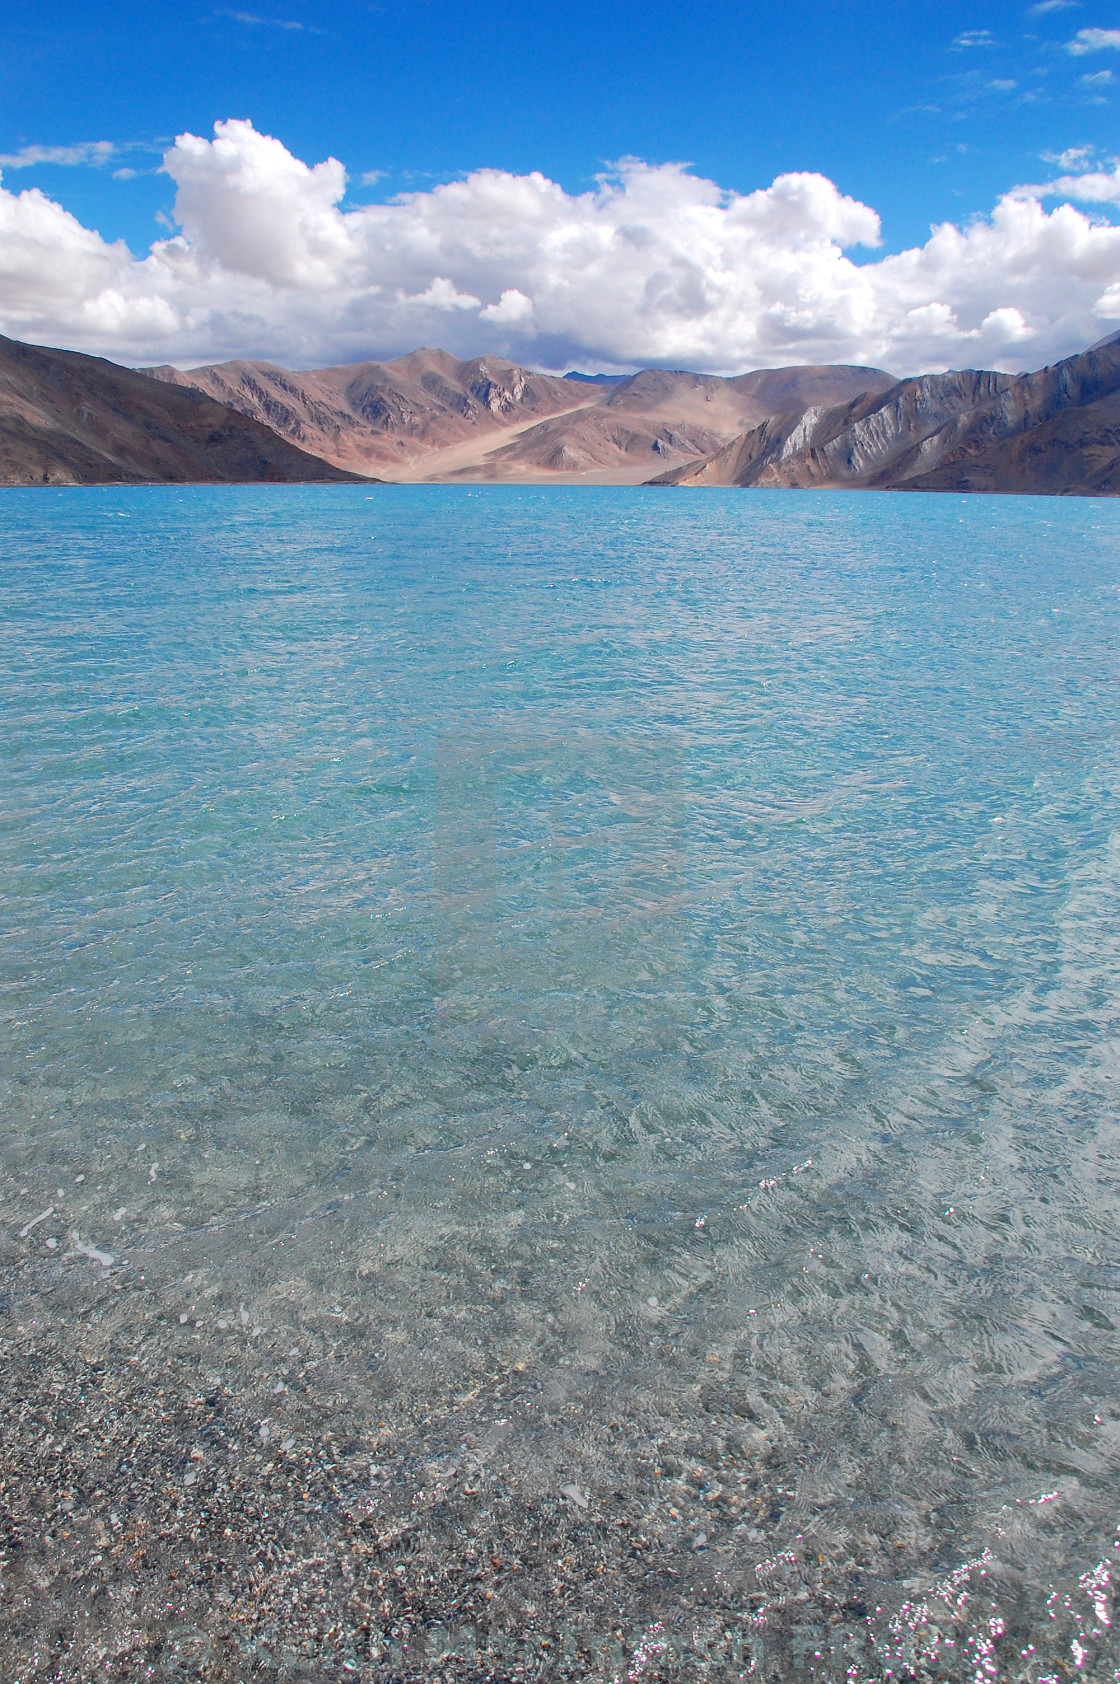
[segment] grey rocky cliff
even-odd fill
[[[857,488],[1108,495],[1120,490],[1120,343],[1107,343],[1035,373],[1018,376],[987,371],[956,371],[901,381],[886,391],[827,408],[816,407],[769,418],[703,460],[672,469],[649,483],[777,488]]]

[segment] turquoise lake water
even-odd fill
[[[728,1644],[771,1641],[778,1675],[972,1677],[1114,1676],[1107,1590],[1120,1522],[1118,1103],[1120,991],[1120,507],[1088,500],[485,487],[5,491],[0,516],[0,988],[0,1213],[7,1236],[6,1348],[47,1336],[58,1376],[83,1340],[109,1375],[133,1347],[236,1397],[257,1436],[164,1470],[183,1519],[222,1455],[287,1457],[337,1434],[341,1510],[410,1526],[414,1559],[458,1552],[424,1530],[437,1486],[463,1541],[486,1535],[494,1564],[544,1521],[571,1534],[564,1620],[601,1603],[595,1524],[643,1538],[611,1571],[619,1633],[601,1666],[661,1677],[633,1633],[688,1624],[701,1598]],[[140,1501],[114,1451],[65,1500],[110,1540]],[[551,1631],[547,1599],[503,1583],[492,1594],[509,1644]],[[404,1668],[394,1632],[345,1638],[338,1664]],[[823,1629],[868,1633],[857,1662],[795,1635],[805,1606]],[[218,1654],[202,1601],[174,1643]],[[27,1592],[18,1643],[32,1656],[35,1599]],[[45,1566],[37,1595],[69,1605]]]

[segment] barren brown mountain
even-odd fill
[[[575,413],[569,413],[520,431],[516,439],[491,449],[485,457],[464,467],[455,477],[496,479],[593,478],[611,482],[639,482],[648,476],[651,459],[666,463],[690,461],[720,447],[730,436],[774,413],[775,407],[837,401],[868,391],[880,391],[893,384],[890,376],[876,369],[839,366],[758,371],[729,379],[683,371],[645,370],[614,386],[599,388],[598,401]]]
[[[0,338],[0,484],[393,480],[617,483],[1120,494],[1120,335],[1029,376],[962,370],[897,382],[880,370],[842,366],[758,371],[730,378],[652,369],[607,384],[536,374],[498,357],[461,361],[439,351],[420,351],[388,363],[369,363],[298,374],[263,363],[238,362],[189,371],[133,371],[78,353],[37,348]]]
[[[987,371],[957,371],[900,382],[884,393],[827,408],[815,407],[771,417],[703,460],[671,469],[652,482],[657,484],[819,488],[833,487],[1044,494],[1114,495],[1120,492],[1120,341],[1113,339],[1037,373],[1017,376]]]
[[[146,371],[157,379],[195,388],[271,426],[293,442],[341,466],[397,480],[595,480],[636,483],[649,477],[651,466],[689,461],[706,455],[777,409],[834,403],[893,385],[893,378],[879,370],[844,366],[759,371],[730,379],[655,369],[606,385],[536,374],[497,356],[461,361],[440,350],[421,350],[392,362],[361,364],[297,373],[265,363],[243,361],[184,371],[163,367]]]
[[[182,372],[166,366],[144,371],[158,380],[196,389],[269,426],[295,444],[352,471],[400,479],[418,477],[416,470],[439,452],[466,444],[477,450],[509,430],[598,400],[598,388],[526,371],[501,358],[481,358],[465,363],[442,351],[424,349],[388,363],[369,362],[297,373],[263,362],[236,361]]]
[[[17,485],[170,482],[347,481],[356,477],[299,449],[256,420],[234,412],[197,391],[161,388],[138,372],[74,352],[38,348],[0,337],[0,485]]]

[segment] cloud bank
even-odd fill
[[[1098,204],[1117,200],[1115,172],[1086,172],[1047,186],[1017,189],[969,226],[940,225],[922,247],[856,263],[848,253],[880,243],[878,215],[817,173],[787,173],[753,194],[734,194],[677,166],[625,161],[586,194],[572,195],[537,172],[522,177],[491,169],[383,204],[342,210],[347,172],[334,158],[310,167],[244,120],[217,123],[212,141],[184,133],[164,157],[175,184],[178,233],[136,259],[122,242],[108,243],[37,189],[0,192],[0,331],[10,336],[86,350],[128,362],[196,362],[251,355],[303,367],[399,353],[433,343],[465,355],[497,351],[542,368],[620,368],[656,364],[722,372],[802,362],[869,362],[903,374],[950,366],[1033,367],[1080,349],[1120,324],[1120,229],[1065,202],[1048,211],[1042,202],[1052,192]]]

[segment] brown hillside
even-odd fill
[[[317,481],[345,482],[356,477],[300,450],[258,422],[242,416],[195,391],[161,387],[143,375],[100,359],[72,352],[38,348],[0,337],[0,485],[184,482]]]

